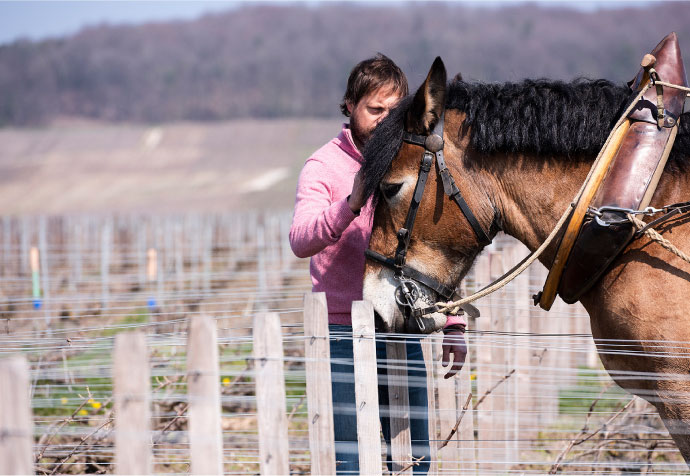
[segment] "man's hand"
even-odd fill
[[[348,204],[353,213],[358,214],[364,205],[366,201],[363,196],[364,190],[364,176],[361,168],[355,176],[352,191],[350,195],[348,200]]]
[[[461,370],[466,358],[467,348],[464,337],[465,328],[460,325],[455,325],[444,329],[444,337],[442,345],[443,354],[442,359],[442,366],[447,367],[450,362],[450,354],[453,354],[453,364],[444,378],[447,379],[452,377]]]

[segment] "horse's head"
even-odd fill
[[[431,312],[435,302],[450,300],[456,287],[488,240],[494,213],[494,209],[480,183],[475,182],[471,171],[462,166],[467,146],[467,133],[462,131],[462,115],[455,111],[445,112],[446,72],[442,61],[438,57],[433,64],[426,79],[413,97],[405,98],[377,128],[365,148],[364,172],[367,192],[373,195],[377,203],[364,277],[364,299],[371,301],[378,316],[381,330],[391,332],[429,333],[445,325],[445,314]],[[450,173],[443,178],[444,158]],[[466,202],[465,211],[459,200]]]

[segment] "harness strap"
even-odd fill
[[[470,224],[480,243],[483,246],[490,244],[492,241],[481,226],[475,216],[470,209],[459,190],[454,181],[452,181],[453,192],[450,196],[461,210]]]
[[[436,292],[447,300],[451,299],[455,292],[455,290],[441,283],[411,267],[403,264],[400,268],[405,276],[421,283]],[[365,252],[366,257],[387,267],[397,267],[393,259],[384,256],[372,250],[368,249]]]
[[[636,233],[635,238],[639,237],[643,234],[649,229],[655,227],[660,224],[673,218],[674,216],[690,212],[690,201],[686,201],[666,206],[663,208],[664,214],[648,223],[643,227],[639,229]]]
[[[433,157],[430,153],[425,153],[422,160],[418,177],[413,196],[406,218],[404,226],[397,232],[398,246],[395,253],[394,266],[400,271],[404,264],[411,235],[417,213],[423,194],[431,167]]]
[[[406,131],[403,131],[403,141],[416,145],[424,147],[426,142],[426,136],[419,135],[410,133]]]

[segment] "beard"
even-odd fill
[[[372,130],[363,128],[355,118],[353,115],[350,119],[350,128],[353,139],[358,148],[359,148],[361,152],[364,146],[371,136]]]

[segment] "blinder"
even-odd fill
[[[443,154],[444,142],[443,138],[444,118],[443,112],[432,133],[426,136],[414,134],[404,131],[402,139],[405,143],[416,145],[424,148],[417,181],[403,227],[397,233],[398,245],[393,258],[388,258],[370,249],[365,250],[365,257],[395,271],[395,277],[400,283],[394,291],[396,302],[406,318],[414,318],[420,331],[425,332],[424,316],[437,312],[438,306],[434,304],[425,308],[416,308],[416,302],[424,296],[418,283],[432,290],[449,302],[456,291],[427,275],[405,264],[410,238],[432,165],[435,158],[443,185],[445,194],[455,202],[465,216],[482,246],[492,242],[467,204],[446,165]]]

